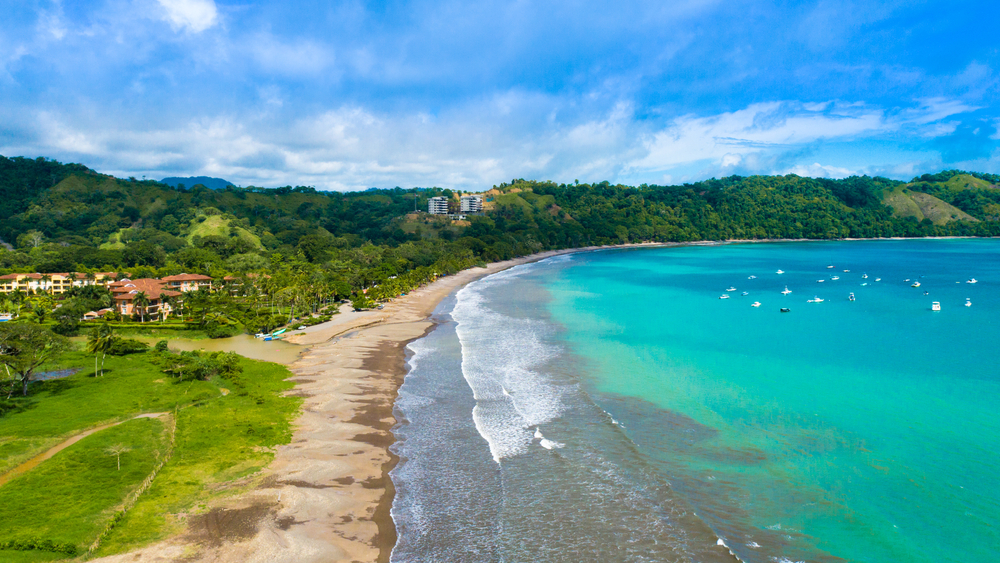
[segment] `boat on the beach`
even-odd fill
[[[787,295],[791,293],[792,293],[792,291],[788,289],[787,285],[781,293],[784,295]]]
[[[854,301],[856,300],[855,295],[853,292],[851,292],[848,297],[849,301]]]
[[[979,282],[975,279],[975,278],[971,278],[965,282],[968,284],[975,284]]]
[[[931,310],[934,311],[941,311],[941,307],[940,302],[934,301],[931,306]]]
[[[756,308],[761,306],[761,304],[759,301],[755,301],[755,302],[751,304],[751,306]]]

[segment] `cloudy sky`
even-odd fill
[[[322,189],[430,186],[476,189],[516,178],[665,184],[753,172],[839,177],[864,173],[904,179],[949,167],[1000,173],[1000,18],[1000,3],[951,1],[609,0],[344,1],[328,0],[0,0],[0,155],[47,156],[121,176],[217,176],[245,186],[312,185]]]

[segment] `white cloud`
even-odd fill
[[[218,17],[217,7],[213,0],[157,0],[161,7],[165,10],[164,19],[169,22],[174,30],[185,30],[195,33],[199,33],[215,25]]]

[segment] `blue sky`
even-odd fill
[[[312,185],[322,189],[430,186],[477,189],[519,177],[567,182],[677,183],[733,174],[786,174],[838,177],[866,173],[903,179],[949,167],[1000,173],[1000,33],[1000,3],[951,1],[797,2],[739,0],[621,1],[346,1],[112,0],[82,1],[0,0],[0,155],[49,156],[121,176],[215,175],[243,185]]]

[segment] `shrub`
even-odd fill
[[[146,343],[137,340],[124,338],[115,337],[112,342],[111,346],[108,351],[108,354],[117,356],[121,356],[130,354],[141,353],[148,351],[149,347]]]

